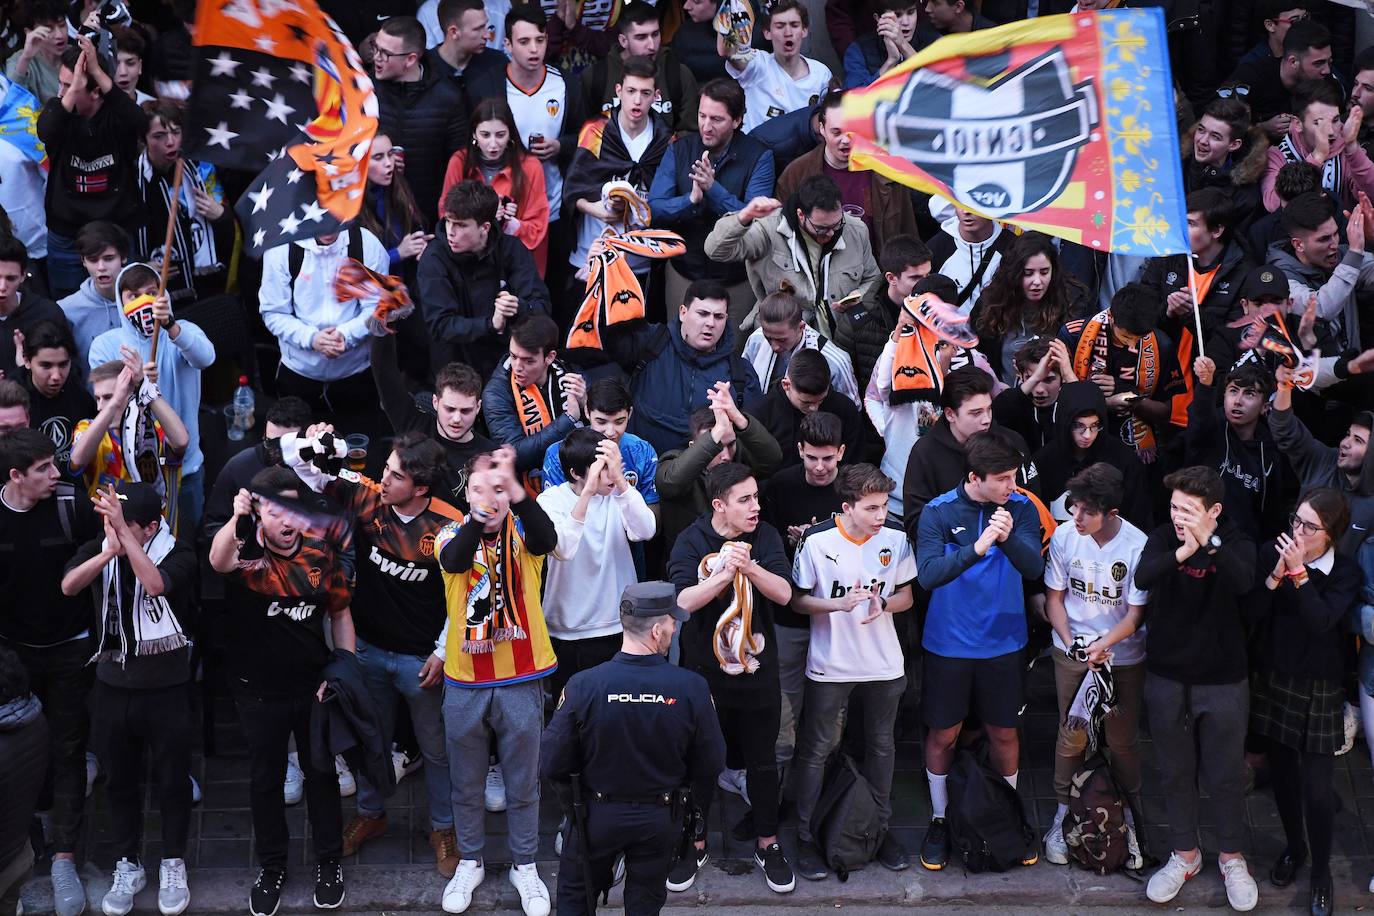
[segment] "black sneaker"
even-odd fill
[[[921,847],[920,858],[922,866],[928,870],[937,871],[946,867],[949,855],[949,839],[948,828],[944,817],[932,818],[926,836]]]
[[[819,881],[825,879],[829,874],[828,869],[821,853],[814,841],[799,840],[796,862],[796,872],[809,881]]]
[[[320,861],[316,870],[316,882],[314,896],[314,903],[317,908],[326,909],[339,908],[345,897],[345,889],[343,873],[338,858],[328,858]]]
[[[285,868],[263,867],[260,872],[250,893],[250,916],[274,916],[280,904],[281,889],[286,877]]]
[[[769,889],[777,893],[789,893],[795,889],[795,876],[779,844],[775,842],[764,848],[755,847],[754,860],[762,871]]]
[[[689,856],[676,860],[671,867],[666,883],[667,889],[674,892],[682,892],[688,890],[692,886],[699,871],[705,865],[709,858],[705,849],[697,849],[693,848]]]
[[[885,868],[892,871],[901,871],[909,868],[909,863],[907,851],[896,838],[894,833],[889,829],[885,834],[876,855],[876,860]]]

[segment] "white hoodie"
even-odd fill
[[[1000,223],[994,222],[992,234],[983,242],[971,243],[963,239],[959,232],[957,215],[952,215],[941,222],[942,231],[953,239],[956,251],[942,264],[932,264],[933,271],[953,280],[961,295],[978,268],[985,253],[994,245],[1005,230]],[[991,259],[979,282],[977,289],[964,301],[959,310],[966,315],[971,311],[983,289],[990,283],[1000,263],[1001,252],[990,252]]]

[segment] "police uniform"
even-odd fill
[[[689,786],[697,797],[708,797],[724,764],[725,745],[706,681],[700,675],[669,664],[663,655],[635,655],[621,651],[609,661],[572,676],[541,742],[542,775],[562,788],[578,773],[586,806],[589,871],[597,892],[610,887],[613,861],[618,853],[626,855],[625,916],[658,914],[666,901],[666,881],[681,823],[672,804],[676,790]],[[585,838],[570,830],[563,846],[557,890],[557,916],[587,913],[587,893],[581,848]],[[675,589],[667,582],[648,582],[629,586],[621,597],[621,612],[644,618],[670,615],[681,622],[690,615],[677,606]]]

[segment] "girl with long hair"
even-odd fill
[[[1087,293],[1081,284],[1061,270],[1058,253],[1050,237],[1040,232],[1030,231],[1017,238],[1003,255],[993,278],[980,295],[969,317],[981,341],[978,346],[1004,382],[1010,385],[1018,383],[1013,356],[1021,346],[1034,337],[1054,337],[1068,318],[1077,300]]]
[[[488,98],[478,103],[472,115],[473,132],[468,147],[453,154],[446,171],[441,198],[446,196],[451,187],[464,180],[482,181],[492,187],[501,199],[496,220],[502,232],[515,236],[531,251],[540,275],[544,274],[547,262],[549,210],[542,164],[525,150],[510,107],[504,100]]]
[[[365,202],[358,221],[386,245],[390,261],[390,273],[398,276],[408,272],[433,236],[422,224],[423,220],[401,168],[403,150],[396,147],[385,133],[378,132],[374,137],[367,165],[367,181]]]
[[[1253,644],[1250,731],[1266,739],[1275,799],[1287,844],[1270,873],[1275,887],[1288,887],[1309,855],[1311,913],[1330,913],[1333,905],[1329,865],[1335,808],[1334,756],[1343,739],[1344,662],[1347,614],[1355,602],[1362,578],[1358,565],[1335,549],[1350,522],[1347,496],[1330,488],[1311,491],[1304,495],[1290,519],[1289,531],[1259,549],[1256,576],[1262,580],[1246,600],[1260,623]]]

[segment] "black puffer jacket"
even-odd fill
[[[474,368],[484,380],[488,378],[507,354],[507,333],[512,323],[524,314],[550,312],[549,294],[530,253],[517,238],[492,231],[485,249],[477,254],[454,254],[449,247],[441,224],[434,229],[436,236],[419,258],[418,279],[425,320],[433,342],[433,365],[439,366],[456,359]],[[499,333],[492,325],[495,297],[504,289],[519,299],[519,313]]]
[[[460,87],[437,67],[425,67],[420,80],[408,83],[388,80],[375,82],[379,108],[379,133],[385,133],[395,145],[405,147],[406,175],[418,206],[426,220],[437,219],[439,198],[448,161],[453,153],[467,144],[470,131],[467,99]]]
[[[901,305],[892,302],[888,295],[888,282],[885,277],[873,282],[865,292],[859,308],[851,309],[836,318],[834,329],[835,343],[850,355],[859,389],[862,394],[866,389],[872,373],[896,324]]]

